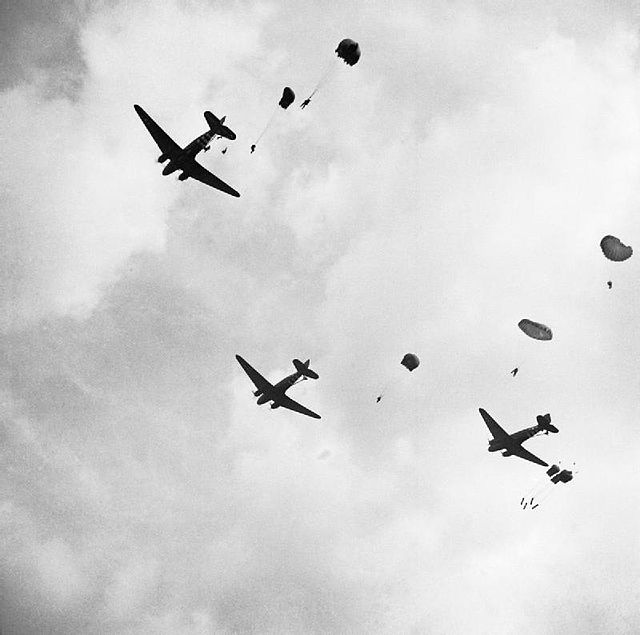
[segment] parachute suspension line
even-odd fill
[[[535,500],[539,505],[545,501],[554,493],[556,489],[558,484],[549,483],[549,487],[544,490],[540,493],[539,493],[535,499]]]
[[[277,113],[279,107],[277,106],[276,106],[269,119],[261,132],[257,138],[254,144],[255,145],[257,145],[260,140],[266,132],[272,123]]]
[[[327,66],[324,71],[319,81],[307,99],[307,101],[311,100],[315,95],[327,82],[336,71],[340,64],[339,58],[334,58]]]
[[[400,381],[401,377],[395,377],[387,382],[383,387],[376,397],[377,401],[378,402],[379,402],[387,391],[394,386]]]
[[[553,485],[546,471],[543,476],[536,480],[523,498],[523,502],[526,504],[533,505],[537,502],[541,502],[539,500],[540,495],[546,491],[548,487],[553,487]]]

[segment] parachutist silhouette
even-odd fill
[[[612,287],[612,281],[607,281],[607,285],[610,290]]]
[[[376,403],[379,403],[381,401],[382,397],[382,395],[379,395],[376,399]]]
[[[511,371],[509,372],[511,373],[514,378],[518,372],[518,366]]]
[[[250,153],[252,154],[255,150],[257,145],[253,144],[252,143]]]
[[[226,146],[221,152],[222,154],[226,154],[228,148]]]
[[[301,105],[300,108],[303,109],[310,103],[311,99],[309,98],[308,98],[304,100]]]

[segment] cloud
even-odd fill
[[[534,9],[487,3],[457,7],[436,3],[360,9],[327,3],[299,8],[249,3],[224,10],[197,3],[90,5],[77,30],[81,86],[72,98],[47,93],[49,68],[4,91],[3,233],[2,435],[0,503],[2,627],[7,632],[461,632],[614,632],[638,630],[634,435],[637,345],[633,258],[615,269],[600,254],[600,237],[619,233],[633,245],[640,162],[636,20],[619,4],[606,16],[593,6],[542,3]],[[160,177],[153,144],[130,106],[139,102],[180,142],[195,137],[203,109],[226,115],[238,138],[223,158],[217,145],[202,162],[242,191],[241,200]],[[541,473],[532,465],[487,454],[478,406],[486,407],[509,431],[526,427],[537,413],[550,411],[562,434],[529,441],[531,450],[549,460],[576,461],[581,473],[532,514],[523,513],[516,503]],[[272,380],[287,374],[292,357],[310,358],[321,380],[297,385],[294,397],[323,415],[320,422],[254,405],[251,384],[232,357],[239,352]],[[344,36],[359,39],[364,55],[356,68],[340,67],[304,112],[294,106],[267,132],[253,156],[248,150],[287,84],[300,96],[313,87]],[[515,326],[522,316],[550,324],[555,336],[549,344],[530,341]],[[398,362],[409,350],[421,356],[421,366],[410,374]]]
[[[4,329],[52,315],[86,316],[96,304],[104,286],[113,282],[127,258],[138,251],[161,250],[166,242],[166,215],[180,194],[170,183],[157,179],[148,140],[131,106],[144,95],[152,112],[162,115],[160,104],[171,112],[189,112],[190,100],[201,100],[207,92],[225,84],[220,78],[254,48],[254,28],[249,21],[237,29],[237,17],[202,7],[200,16],[186,13],[171,3],[159,11],[145,11],[145,5],[97,12],[81,31],[80,42],[86,69],[77,98],[47,97],[42,80],[16,86],[2,94],[4,117],[1,132],[6,152],[0,189],[3,199],[3,277],[9,284],[4,297]],[[154,34],[166,32],[170,24],[175,43],[186,47],[195,29],[204,42],[195,55],[179,50],[167,57],[165,41]],[[204,38],[203,28],[210,20],[218,24],[221,34],[235,32],[234,38]]]

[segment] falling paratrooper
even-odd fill
[[[264,128],[256,140],[254,144],[251,145],[251,154],[254,152],[258,143],[262,137],[270,127],[279,109],[285,110],[295,101],[295,93],[290,87],[286,86],[283,91],[277,106],[268,121]]]
[[[541,341],[548,341],[552,339],[553,334],[550,328],[544,324],[533,321],[525,318],[518,322],[518,326],[522,332],[526,334],[530,338]],[[518,371],[518,367],[515,367],[510,373],[515,377]]]
[[[403,357],[400,363],[411,372],[417,368],[420,364],[420,361],[417,355],[413,353],[406,353]],[[381,400],[385,391],[389,388],[389,383],[385,388],[376,398],[376,403],[379,403]]]
[[[335,50],[338,59],[342,59],[347,66],[354,66],[359,60],[361,56],[361,51],[358,42],[346,37],[340,42]],[[320,80],[309,96],[301,104],[300,108],[304,109],[310,104],[311,100],[318,91],[328,80],[336,68],[335,64],[332,62],[325,71]]]
[[[546,470],[546,476],[549,477],[549,481],[545,477],[543,486],[534,487],[534,492],[521,499],[521,505],[524,510],[528,505],[531,510],[535,509],[552,494],[556,490],[553,486],[559,483],[567,483],[573,480],[574,476],[573,470],[565,469],[561,469],[558,464],[554,464]]]
[[[607,259],[616,262],[622,262],[630,258],[633,253],[632,247],[624,244],[616,237],[608,234],[607,236],[603,237],[600,243],[601,250]],[[612,281],[610,279],[607,283],[608,288],[611,289],[613,285]]]

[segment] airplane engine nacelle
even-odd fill
[[[281,406],[278,405],[280,404],[272,403],[270,407],[272,408],[270,409],[275,409]]]
[[[161,154],[157,159],[158,163],[163,163],[168,158],[165,154]]]
[[[257,397],[261,395],[262,393],[263,392],[259,390],[255,390],[253,394]]]
[[[182,172],[179,176],[178,178],[180,181],[184,181],[189,178],[189,176],[186,172]]]
[[[508,451],[505,450],[502,454],[503,457],[506,457],[511,456],[512,453]]]

